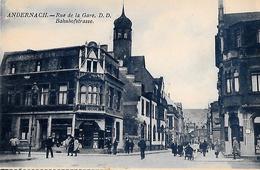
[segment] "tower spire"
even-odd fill
[[[124,0],[123,1],[123,6],[122,11],[122,15],[125,15],[124,8]]]
[[[223,0],[218,0],[218,19],[219,23],[223,21],[224,9],[224,4]]]

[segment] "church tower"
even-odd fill
[[[126,64],[127,60],[131,55],[132,43],[132,23],[130,19],[125,16],[124,7],[123,5],[121,16],[114,21],[114,27],[113,46],[114,56],[117,60],[121,60],[124,62],[124,66]]]

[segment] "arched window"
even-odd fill
[[[87,98],[86,94],[87,90],[86,86],[81,86],[80,91],[80,103],[82,104],[86,103],[86,96]]]
[[[100,88],[96,86],[89,86],[88,89],[88,104],[91,104],[96,105],[100,104],[100,95],[99,97]]]
[[[156,128],[154,124],[153,129],[153,141],[156,141]]]

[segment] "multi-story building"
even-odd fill
[[[223,122],[224,129],[223,138],[225,145],[225,154],[232,154],[232,145],[233,137],[236,137],[240,144],[241,155],[254,155],[260,153],[260,12],[235,13],[229,14],[225,14],[224,11],[223,1],[221,0],[219,2],[218,27],[218,32],[215,38],[216,40],[215,55],[217,68],[219,69],[218,74],[218,86],[219,95],[220,117]]]
[[[103,148],[105,139],[109,138],[113,140],[117,139],[122,147],[123,137],[123,125],[122,98],[123,84],[119,79],[119,64],[107,50],[107,45],[99,45],[94,42],[89,42],[82,46],[78,46],[61,48],[44,50],[30,50],[5,53],[1,68],[1,103],[3,115],[3,130],[5,139],[9,139],[12,134],[23,140],[29,140],[31,136],[33,147],[38,148],[42,148],[42,141],[49,136],[53,136],[58,143],[62,142],[68,134],[78,137],[85,148]]]
[[[124,86],[123,101],[124,123],[124,130],[125,136],[133,139],[137,139],[140,137],[145,138],[150,149],[158,148],[165,145],[165,135],[166,103],[164,97],[164,83],[162,77],[157,79],[153,77],[147,69],[145,65],[145,56],[132,56],[132,23],[130,19],[126,17],[123,7],[122,15],[114,22],[114,55],[116,59],[118,59],[121,67],[119,68],[120,72],[120,78],[126,86]]]

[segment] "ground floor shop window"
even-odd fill
[[[224,130],[225,141],[228,141],[228,127],[225,127]]]
[[[23,140],[27,140],[29,137],[29,133],[28,135],[29,129],[29,119],[21,119],[20,126],[20,138]]]
[[[62,145],[62,142],[68,137],[66,136],[71,134],[72,124],[72,119],[52,119],[52,137],[54,137],[56,145],[58,146]]]

